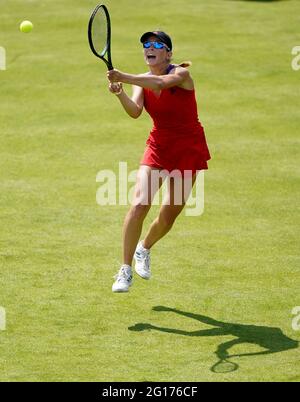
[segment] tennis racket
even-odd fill
[[[94,55],[101,59],[107,66],[108,70],[113,70],[113,67],[111,57],[111,25],[110,16],[107,7],[104,5],[98,5],[94,10],[90,18],[88,28],[88,38],[90,47]]]

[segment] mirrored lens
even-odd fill
[[[163,43],[155,42],[154,43],[154,47],[157,49],[161,49],[165,46],[164,45]]]

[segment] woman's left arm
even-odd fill
[[[135,75],[124,73],[120,71],[116,70],[112,70],[107,73],[108,79],[112,82],[121,82],[125,83],[155,90],[160,90],[172,87],[181,85],[190,78],[189,72],[186,68],[178,67],[173,74],[157,76],[155,75]]]

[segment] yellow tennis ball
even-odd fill
[[[23,21],[20,25],[20,31],[24,33],[28,33],[32,31],[33,27],[33,25],[31,21]]]

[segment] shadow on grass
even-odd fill
[[[299,347],[299,342],[295,341],[288,337],[278,328],[250,325],[238,324],[222,322],[206,316],[182,311],[162,306],[157,306],[152,309],[158,312],[172,312],[190,318],[194,319],[200,322],[215,327],[210,329],[195,331],[188,331],[170,328],[160,327],[145,323],[139,323],[128,328],[131,331],[135,331],[154,330],[168,333],[193,337],[227,336],[232,335],[235,339],[223,343],[219,345],[215,353],[219,359],[218,362],[211,367],[211,371],[217,373],[232,372],[239,368],[238,364],[228,360],[235,357],[254,356],[265,355],[287,351]],[[266,350],[260,352],[252,353],[234,354],[230,355],[229,350],[234,346],[245,343],[253,344]]]

